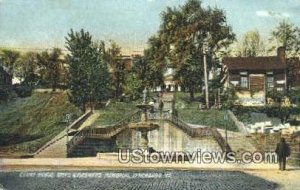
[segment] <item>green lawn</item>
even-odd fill
[[[128,116],[138,110],[136,107],[137,104],[141,102],[139,101],[133,101],[131,102],[114,102],[109,105],[109,106],[95,111],[100,113],[100,115],[93,125],[94,126],[101,126],[110,125],[114,124],[127,116]]]
[[[237,128],[231,119],[227,117],[227,119],[224,118],[225,112],[222,110],[217,110],[213,109],[209,110],[200,110],[198,109],[200,101],[190,101],[189,98],[189,94],[180,92],[176,94],[176,110],[177,108],[179,118],[188,123],[194,124],[203,125],[220,128],[225,129],[227,126],[227,129],[233,131],[237,131]],[[195,97],[201,97],[201,95],[197,93]]]
[[[69,102],[66,94],[61,92],[59,93],[34,93],[31,97],[23,98],[18,98],[17,100],[0,104],[0,151],[12,153],[16,152],[21,153],[32,153],[34,152],[45,143],[54,137],[68,125],[64,120],[66,114],[69,113],[73,114],[73,119],[77,118],[81,114],[79,109]]]

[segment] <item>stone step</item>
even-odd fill
[[[251,143],[252,139],[238,132],[229,132],[228,130],[227,135],[228,144],[233,152],[237,153],[236,158],[237,156],[237,158],[241,156],[241,153],[246,152],[253,152],[257,151],[256,147]],[[221,129],[218,129],[218,130],[224,139],[225,139],[225,131]]]

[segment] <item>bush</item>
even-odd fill
[[[15,93],[13,89],[8,87],[9,88],[3,87],[5,88],[0,88],[0,101],[8,101],[17,97],[17,94]]]
[[[5,89],[0,89],[0,100],[4,101],[8,100],[9,96],[9,92]]]
[[[234,107],[233,111],[240,119],[244,121],[248,120],[247,116],[250,117],[250,113],[252,112],[259,113],[263,113],[267,115],[269,117],[273,117],[280,118],[282,123],[284,123],[288,120],[290,115],[293,114],[299,114],[300,112],[300,108],[298,107],[290,107],[272,106],[268,106],[270,105],[263,107],[246,107],[238,106]]]
[[[32,95],[32,87],[31,87],[27,85],[15,85],[14,88],[15,91],[19,97],[28,97]]]

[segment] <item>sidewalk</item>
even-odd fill
[[[18,159],[0,159],[0,170],[23,169],[27,169],[42,168],[49,169],[53,168],[58,169],[62,168],[64,169],[68,168],[72,170],[77,169],[93,169],[97,170],[116,169],[156,169],[193,170],[223,170],[234,171],[257,170],[269,170],[278,171],[278,165],[276,164],[263,163],[257,164],[253,163],[249,164],[243,164],[213,163],[208,164],[204,163],[188,163],[187,161],[184,163],[178,162],[180,163],[171,162],[173,163],[131,163],[133,162],[125,163],[119,163],[117,156],[108,156],[103,158],[90,157],[86,158],[40,158]],[[299,170],[300,175],[300,167],[287,166],[287,170]]]

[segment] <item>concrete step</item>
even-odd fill
[[[236,157],[239,158],[243,152],[256,152],[257,150],[255,146],[251,143],[252,139],[238,132],[236,132],[228,131],[227,134],[228,143],[232,151],[236,153]],[[219,129],[218,130],[224,139],[226,138],[225,130]]]

